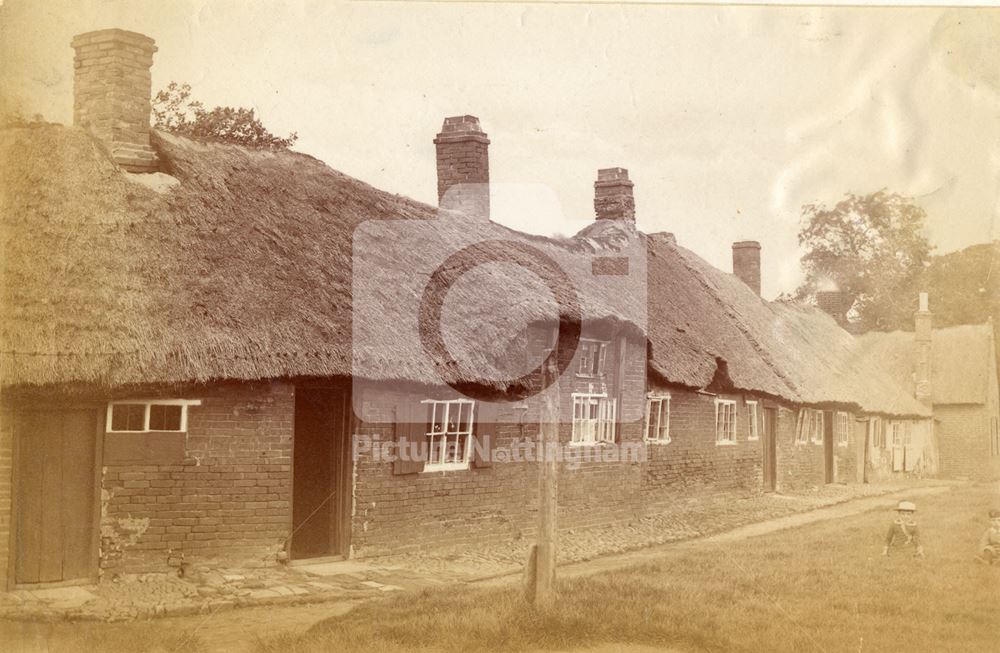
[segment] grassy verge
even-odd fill
[[[201,638],[189,630],[157,622],[111,624],[97,623],[45,623],[22,621],[0,621],[0,651],[21,652],[50,651],[64,653],[128,652],[133,653],[200,653],[206,650]]]
[[[919,561],[906,554],[880,558],[881,542],[893,514],[879,511],[733,543],[681,546],[648,565],[561,582],[556,607],[541,615],[525,604],[516,588],[482,590],[468,589],[428,592],[364,604],[347,615],[320,623],[304,635],[280,635],[261,642],[258,653],[306,653],[316,651],[414,651],[505,651],[569,649],[603,643],[640,644],[696,651],[993,651],[1000,638],[1000,567],[988,568],[973,562],[975,543],[987,524],[986,511],[1000,502],[995,486],[964,489],[920,500],[918,513],[928,558]]]

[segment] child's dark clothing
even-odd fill
[[[885,541],[885,547],[882,553],[887,554],[888,550],[893,547],[897,547],[914,546],[916,555],[922,555],[922,548],[918,526],[915,521],[902,518],[897,518],[890,526]]]

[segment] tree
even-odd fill
[[[932,247],[921,231],[927,214],[908,198],[882,190],[863,196],[848,194],[831,209],[818,203],[803,206],[803,220],[798,239],[805,252],[801,261],[807,279],[797,291],[798,299],[808,298],[832,285],[852,299],[863,330],[894,328],[904,320],[911,323],[916,301],[910,290],[916,286],[928,261]]]
[[[201,101],[191,100],[191,87],[188,83],[180,84],[172,81],[166,89],[159,91],[153,99],[152,108],[155,128],[194,139],[230,143],[253,148],[274,149],[286,149],[295,143],[298,137],[294,131],[285,138],[277,137],[264,127],[251,108],[216,107],[207,111]]]

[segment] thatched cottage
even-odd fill
[[[72,582],[117,573],[161,569],[200,557],[271,563],[325,556],[369,557],[409,549],[532,535],[538,506],[537,463],[514,455],[537,441],[542,405],[532,397],[546,378],[533,361],[552,356],[564,373],[557,384],[560,421],[559,526],[573,528],[629,521],[689,493],[768,490],[864,480],[870,441],[881,420],[926,431],[927,458],[934,458],[928,406],[859,353],[853,338],[821,311],[763,300],[759,295],[760,247],[754,242],[734,243],[734,275],[718,271],[667,235],[637,232],[631,182],[624,168],[602,169],[595,184],[595,214],[573,239],[540,238],[511,231],[489,220],[488,138],[473,116],[448,118],[436,139],[440,208],[380,191],[299,153],[197,143],[148,129],[152,39],[123,30],[105,30],[76,37],[75,126],[38,125],[0,130],[3,272],[0,353],[0,587]],[[449,355],[427,358],[412,343],[426,321],[461,325],[441,335]],[[450,291],[437,313],[421,302],[440,273]],[[383,458],[384,443],[421,445],[424,455],[413,459]],[[379,230],[393,221],[419,227],[418,234]],[[529,269],[535,280],[504,272],[504,263]],[[579,287],[564,293],[566,276]]]
[[[939,473],[944,477],[983,480],[1000,478],[1000,413],[993,323],[932,328],[928,297],[924,294],[921,298],[913,332],[870,332],[859,337],[859,349],[865,358],[894,376],[898,382],[933,407],[934,428],[939,450]],[[881,469],[909,469],[911,465],[911,440],[907,431],[897,431],[880,440]]]

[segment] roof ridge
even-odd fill
[[[680,259],[683,266],[690,270],[699,283],[705,288],[716,303],[722,308],[724,313],[732,318],[738,329],[767,366],[794,394],[796,398],[801,399],[802,397],[798,387],[776,364],[759,341],[749,333],[747,325],[733,312],[731,308],[703,277],[701,273],[690,265],[685,256],[681,255]],[[707,265],[720,272],[722,271],[705,261]],[[673,245],[677,250],[682,248],[677,245]],[[690,252],[695,256],[698,256],[694,252]],[[725,361],[725,357],[719,357]]]

